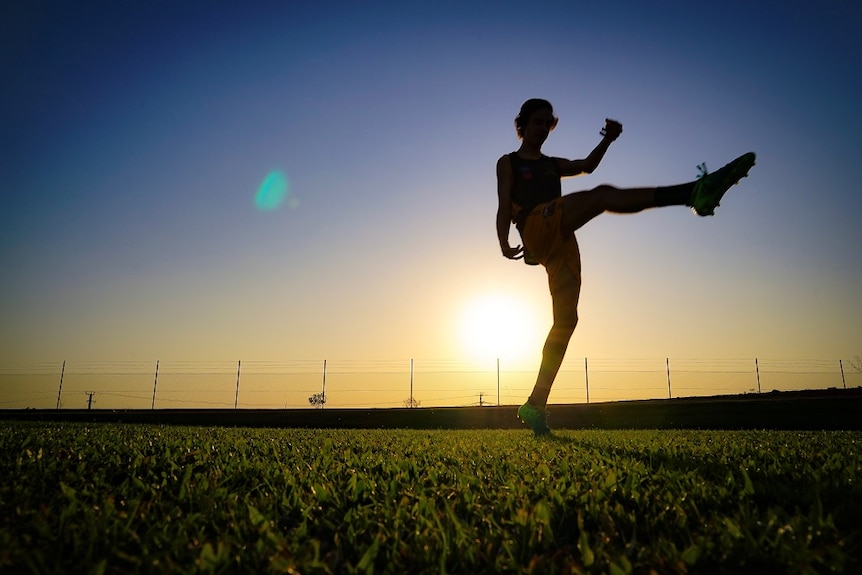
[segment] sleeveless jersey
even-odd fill
[[[527,160],[518,156],[517,152],[513,152],[508,155],[512,167],[514,180],[514,188],[512,194],[512,201],[515,205],[513,211],[513,221],[520,230],[528,214],[537,206],[554,200],[561,197],[561,178],[557,161],[543,154],[538,160]]]

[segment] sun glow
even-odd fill
[[[481,295],[469,300],[462,311],[460,329],[461,339],[464,350],[471,358],[484,360],[498,358],[513,361],[520,361],[540,355],[546,329],[541,324],[541,319],[526,301],[507,294],[494,293]]]

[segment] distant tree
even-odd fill
[[[408,398],[403,401],[404,407],[411,408],[417,408],[420,406],[421,402],[415,398],[414,397],[410,397]]]
[[[311,405],[317,408],[323,408],[326,402],[326,399],[324,393],[316,393],[309,397],[308,400]]]
[[[858,373],[862,374],[862,356],[858,355],[855,358],[849,361],[850,366]]]

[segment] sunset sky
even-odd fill
[[[850,358],[862,354],[862,74],[862,4],[850,0],[766,2],[610,2],[13,2],[0,9],[0,362],[87,361],[469,360],[499,356],[536,363],[551,319],[545,271],[502,258],[495,235],[495,161],[519,145],[512,122],[525,98],[546,97],[561,120],[543,149],[549,155],[580,159],[596,146],[605,117],[622,121],[625,130],[595,174],[564,180],[564,194],[606,183],[622,186],[673,184],[694,179],[702,161],[712,170],[750,149],[759,155],[750,177],[729,192],[714,218],[699,218],[680,206],[629,216],[602,215],[578,233],[584,267],[580,319],[569,353],[572,358]],[[257,197],[264,183],[283,196]]]

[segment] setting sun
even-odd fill
[[[507,294],[494,293],[477,296],[467,302],[462,311],[460,329],[461,339],[465,352],[474,359],[502,358],[517,362],[539,354],[543,344],[546,327],[541,325],[541,319],[526,301]]]

